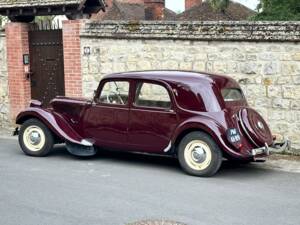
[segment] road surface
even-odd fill
[[[80,159],[69,155],[64,147],[58,147],[46,158],[37,158],[25,156],[20,150],[16,140],[12,139],[0,139],[0,225],[122,225],[140,220],[155,219],[166,219],[180,222],[190,225],[268,225],[276,224],[285,225],[300,225],[300,174],[284,172],[267,169],[262,165],[235,166],[225,163],[218,174],[212,178],[199,178],[186,175],[182,172],[176,160],[168,158],[164,158],[131,154],[106,152],[90,159]]]

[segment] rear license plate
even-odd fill
[[[227,139],[232,143],[236,143],[241,141],[241,137],[239,131],[235,128],[230,128],[232,129],[228,129],[226,133],[227,133]]]

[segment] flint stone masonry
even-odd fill
[[[10,124],[9,115],[9,109],[8,90],[8,79],[7,74],[6,55],[6,47],[4,31],[0,30],[0,128],[2,127],[6,127]]]
[[[294,153],[300,154],[300,22],[225,22],[136,22],[93,22],[87,21],[82,25],[81,34],[82,68],[83,92],[84,96],[91,97],[98,84],[99,80],[106,74],[116,72],[156,69],[194,70],[225,74],[234,78],[241,84],[250,105],[258,110],[268,122],[273,132],[283,135],[291,140]],[[85,56],[84,47],[90,47],[91,54]]]

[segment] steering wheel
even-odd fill
[[[119,93],[118,93],[114,91],[110,91],[107,96],[107,102],[110,103],[114,103],[113,98],[113,96],[117,96],[118,99],[122,105],[126,105],[125,104],[122,98]]]

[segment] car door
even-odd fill
[[[104,83],[100,85],[100,91],[98,95],[95,99],[95,103],[86,111],[85,115],[84,128],[85,136],[93,139],[96,141],[96,145],[114,148],[124,147],[128,140],[127,134],[128,132],[129,108],[129,98],[130,82],[126,80],[107,80],[109,81],[104,81]]]
[[[132,149],[139,151],[143,151],[151,153],[162,153],[170,150],[172,134],[176,127],[177,123],[177,117],[174,110],[170,94],[171,93],[164,84],[146,81],[137,81],[135,85],[134,101],[130,111],[128,139]]]

